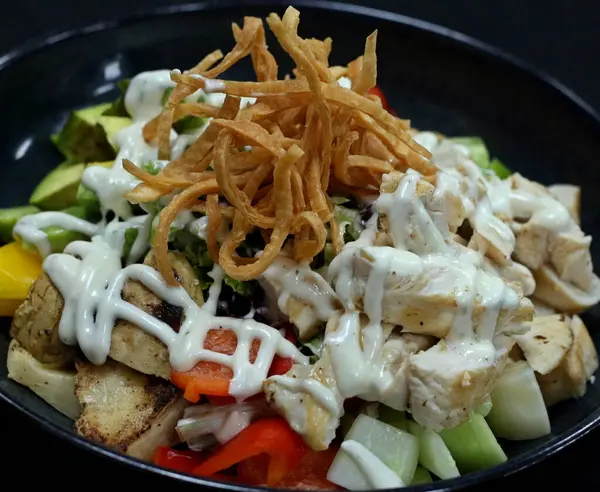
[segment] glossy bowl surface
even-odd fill
[[[600,238],[600,195],[595,189],[600,177],[600,122],[589,107],[556,81],[498,50],[450,30],[399,15],[340,3],[310,0],[293,2],[301,11],[301,32],[304,36],[333,37],[332,64],[345,64],[362,52],[365,36],[378,28],[379,83],[393,108],[403,117],[410,118],[416,128],[434,129],[448,135],[481,135],[493,153],[513,169],[546,184],[566,182],[583,186],[582,223],[584,231]],[[0,160],[3,164],[3,178],[0,182],[0,207],[26,203],[32,189],[46,173],[60,162],[60,157],[47,137],[61,126],[70,110],[114,99],[118,93],[114,82],[145,70],[164,68],[187,68],[213,49],[232,47],[231,21],[241,21],[244,15],[266,16],[271,11],[283,12],[287,2],[250,1],[234,2],[223,0],[164,9],[139,15],[126,20],[101,23],[28,44],[0,58]],[[500,467],[417,488],[421,490],[455,490],[519,471],[553,454],[600,423],[600,380],[596,381],[581,400],[566,402],[551,409],[552,434],[536,441],[503,443],[511,459]],[[240,491],[246,488],[176,474],[116,453],[77,436],[71,430],[71,423],[26,389],[7,379],[5,360],[9,340],[6,325],[0,329],[0,397],[47,429],[72,443],[148,471],[215,488]],[[594,309],[584,316],[597,344],[600,340],[599,309]],[[284,74],[290,71],[291,65],[272,38],[270,44]],[[232,78],[244,78],[251,66],[244,62],[227,75]],[[600,265],[600,241],[591,243],[594,261]]]

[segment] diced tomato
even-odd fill
[[[154,457],[154,463],[159,466],[180,472],[187,473],[191,473],[203,460],[201,454],[193,451],[185,450],[175,450],[168,447],[158,447],[155,452]]]
[[[276,355],[269,371],[269,376],[286,374],[292,367],[293,363],[292,359],[286,358],[282,358]]]
[[[197,403],[202,395],[206,395],[213,404],[212,398],[217,397],[214,404],[227,404],[235,401],[229,396],[229,385],[234,373],[230,368],[214,362],[201,361],[192,370],[183,372],[171,370],[171,380],[174,385],[184,390],[184,398],[193,403]],[[210,329],[203,344],[205,349],[224,354],[233,355],[237,346],[237,336],[232,330]],[[292,360],[275,356],[269,375],[283,374],[291,368]],[[255,362],[260,346],[260,340],[254,340],[250,350],[250,363]],[[296,342],[292,331],[288,337],[286,330],[286,339]],[[227,397],[227,401],[220,399],[220,397]]]

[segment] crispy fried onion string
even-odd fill
[[[299,262],[308,262],[324,249],[329,236],[333,253],[337,255],[343,246],[343,236],[334,216],[335,207],[330,197],[336,194],[352,195],[359,199],[370,198],[377,194],[383,175],[393,170],[414,169],[430,179],[436,173],[428,152],[411,138],[409,121],[399,119],[383,108],[379,99],[368,94],[377,82],[376,31],[366,39],[364,54],[345,67],[329,66],[332,40],[302,39],[298,34],[299,12],[290,6],[282,17],[272,13],[266,21],[281,46],[295,62],[294,77],[278,78],[277,62],[267,47],[263,22],[259,18],[246,17],[242,26],[231,25],[236,45],[229,53],[212,52],[187,72],[172,71],[171,78],[175,84],[162,112],[144,126],[143,135],[148,143],[157,147],[159,159],[170,160],[172,125],[186,116],[210,118],[204,130],[178,158],[170,161],[155,177],[125,159],[122,166],[141,182],[125,196],[134,203],[145,203],[175,195],[161,212],[155,236],[157,267],[169,285],[176,283],[167,255],[169,231],[179,212],[185,209],[207,214],[207,245],[210,256],[229,276],[242,281],[258,278],[280,254],[290,255]],[[248,55],[251,59],[257,82],[235,81],[216,78]],[[253,229],[258,229],[265,242],[264,250],[253,258],[241,257],[237,250]],[[227,94],[221,108],[185,99],[200,90]],[[352,89],[343,88],[336,80],[347,75],[353,83]],[[241,96],[255,97],[257,101],[242,108]]]

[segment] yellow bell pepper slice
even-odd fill
[[[42,272],[42,262],[38,255],[26,250],[17,242],[12,242],[0,247],[0,316],[12,316],[17,308],[25,299],[33,282],[39,277]]]

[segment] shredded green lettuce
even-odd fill
[[[504,179],[510,176],[512,173],[499,159],[495,158],[490,162],[489,169],[492,171],[501,179]]]
[[[171,230],[170,234],[171,248],[183,253],[194,268],[199,279],[202,290],[208,289],[214,280],[208,275],[214,264],[208,252],[208,248],[205,240],[193,234],[188,229],[178,230]],[[246,282],[237,280],[225,275],[223,281],[228,286],[236,293],[245,297],[251,296],[255,292],[256,284],[253,282]]]
[[[201,128],[205,125],[209,118],[193,116],[187,116],[176,122],[173,126],[174,130],[179,134],[184,133],[188,133]]]
[[[501,179],[505,179],[513,173],[498,159],[496,158],[491,159],[489,152],[483,140],[479,137],[468,137],[458,137],[450,138],[449,140],[456,144],[462,145],[468,149],[471,159],[485,172],[491,172]]]
[[[254,282],[248,281],[247,282],[234,279],[226,274],[223,280],[225,284],[231,288],[234,292],[242,296],[246,297],[250,297],[254,293],[256,285]]]
[[[205,125],[209,118],[194,116],[187,116],[174,123],[173,128],[177,133],[182,133],[191,132],[200,128]],[[169,86],[163,93],[161,104],[164,106],[167,102],[174,88]],[[202,94],[201,96],[185,98],[188,100],[192,100],[200,102],[204,102],[205,98]]]
[[[323,348],[324,340],[324,333],[320,332],[312,338],[305,342],[301,344],[310,350],[317,358],[321,358]]]
[[[340,231],[343,236],[344,244],[358,239],[360,232],[358,228],[359,211],[354,209],[348,208],[342,205],[334,204],[334,215],[339,225]]]
[[[213,262],[208,252],[208,248],[206,242],[186,229],[172,231],[171,238],[172,247],[177,250],[183,253],[194,266],[209,270],[213,267]]]
[[[141,169],[147,172],[152,175],[156,176],[165,166],[167,161],[158,161],[152,160],[146,162],[141,165]]]
[[[166,89],[165,90],[161,99],[161,105],[164,106],[167,102],[170,96],[174,89],[174,87],[170,87]]]
[[[126,260],[129,257],[132,247],[137,237],[139,232],[138,228],[127,228],[124,234],[124,239],[123,256]]]
[[[335,196],[333,197],[331,197],[331,202],[335,205],[342,205],[345,203],[349,202],[351,200],[347,197]]]

